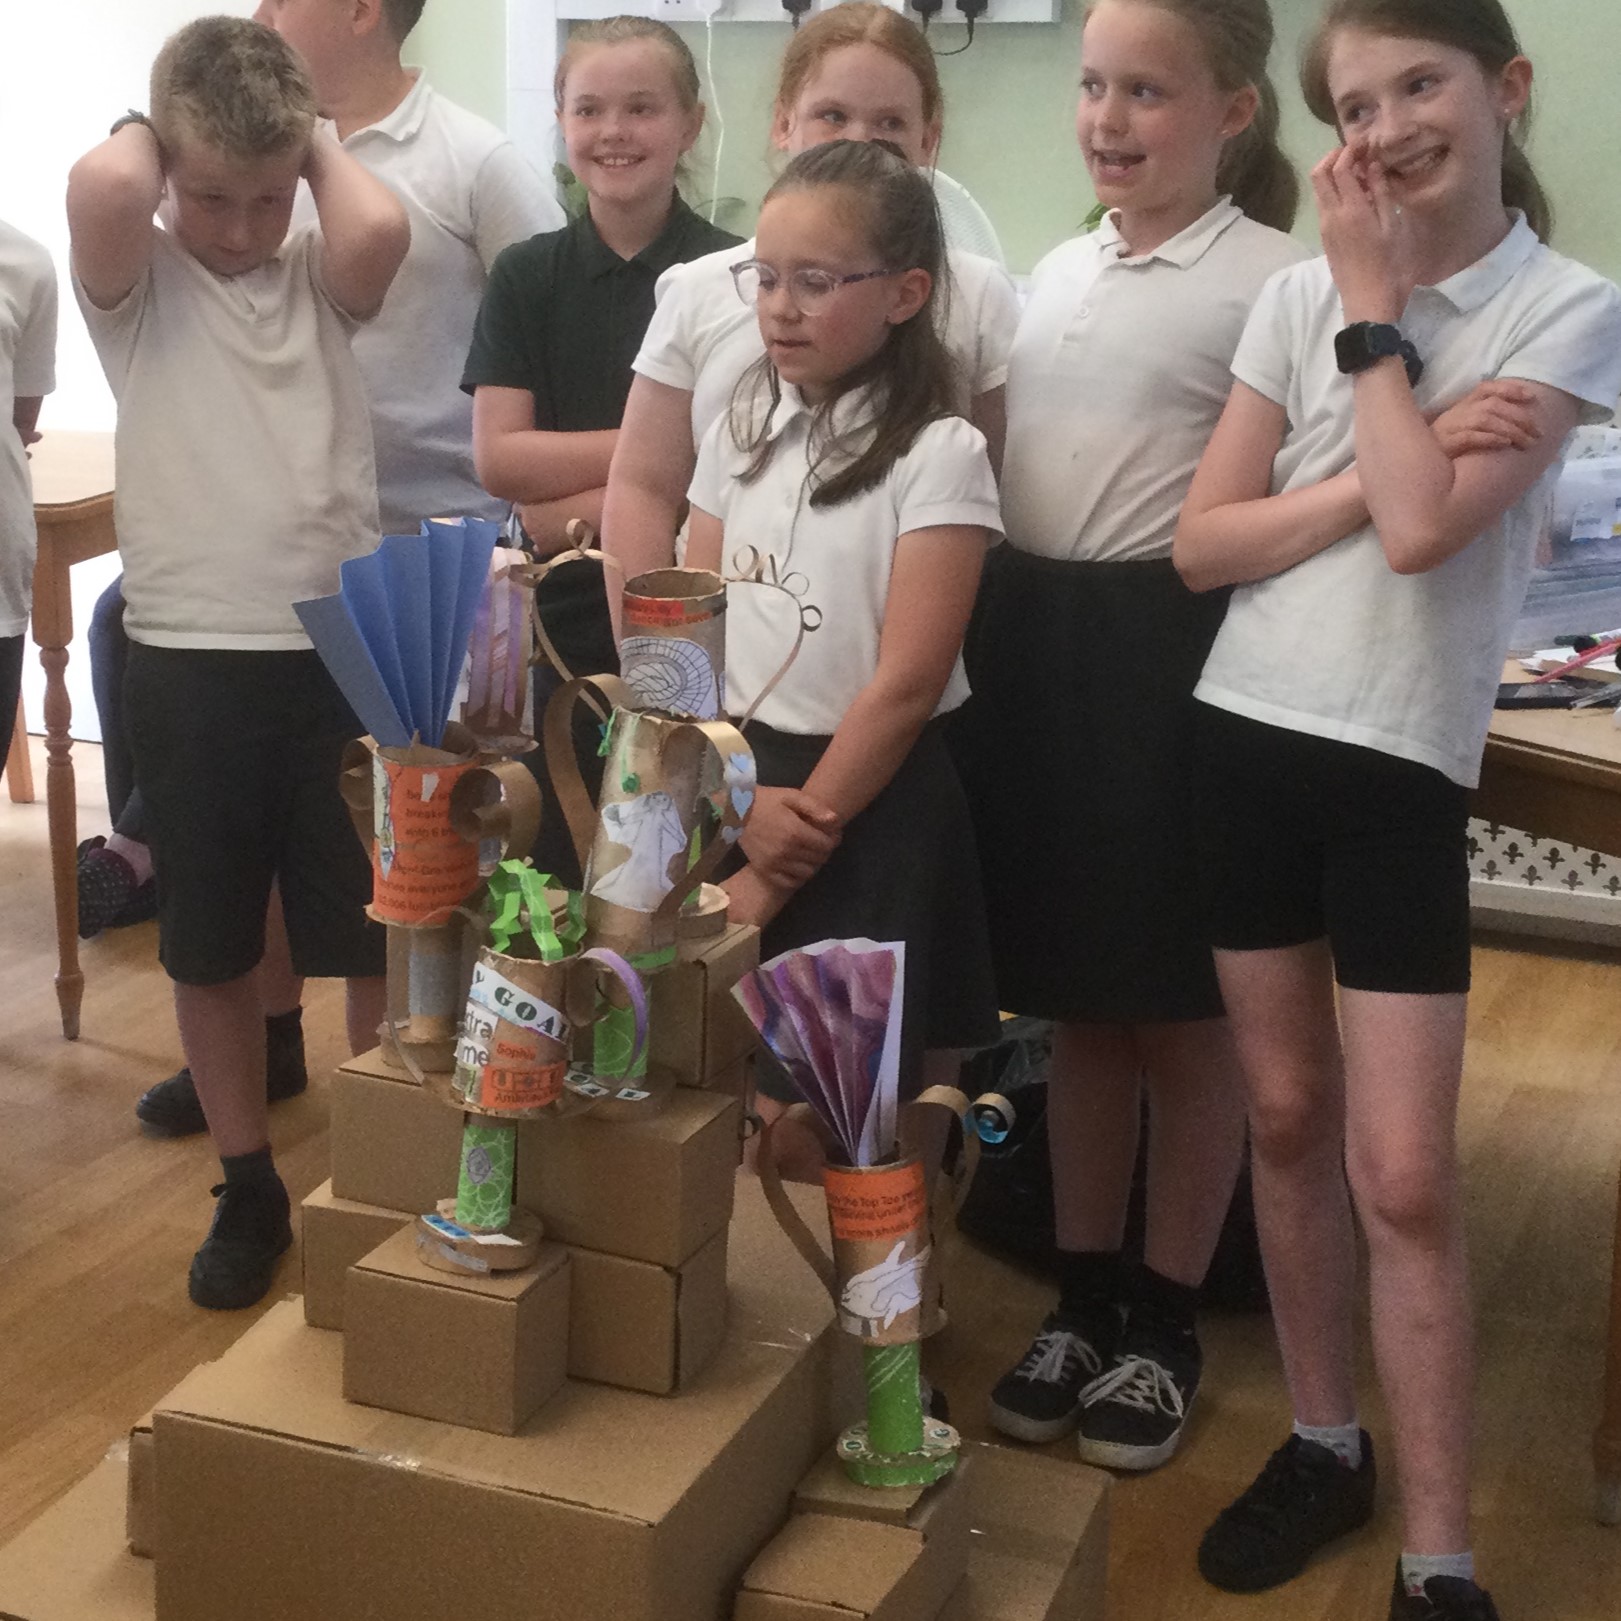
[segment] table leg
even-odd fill
[[[76,842],[76,781],[71,755],[71,703],[64,678],[69,655],[66,645],[40,645],[40,659],[46,675],[45,703],[48,824],[58,947],[57,995],[65,1039],[74,1040],[79,1037],[84,978],[78,961]]]
[[[1618,1192],[1617,1212],[1607,1345],[1603,1416],[1594,1438],[1594,1455],[1596,1475],[1596,1511],[1599,1522],[1606,1525],[1621,1525],[1621,1192]]]

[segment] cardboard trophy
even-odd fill
[[[685,905],[715,871],[740,832],[755,793],[754,756],[738,730],[726,721],[704,721],[634,707],[634,695],[618,677],[571,679],[554,694],[545,717],[547,764],[584,873],[585,943],[618,951],[643,975],[673,963]],[[599,1082],[629,1103],[655,1102],[668,1093],[667,1079],[647,1075],[645,1051],[634,1052],[625,1009],[610,1007],[596,1026],[595,1067]],[[609,714],[603,747],[606,763],[599,805],[592,806],[572,745],[572,714],[575,704],[590,698]]]
[[[782,954],[743,979],[733,993],[766,1044],[783,1063],[806,1100],[785,1112],[818,1132],[829,1157],[823,1176],[833,1253],[827,1257],[786,1195],[777,1170],[773,1126],[763,1133],[759,1163],[762,1185],[777,1220],[834,1299],[839,1325],[861,1343],[868,1417],[840,1435],[836,1454],[851,1479],[866,1486],[920,1486],[939,1479],[955,1467],[960,1440],[952,1426],[928,1418],[922,1410],[918,1343],[939,1324],[929,1270],[935,1247],[924,1167],[917,1154],[904,1152],[898,1089],[905,945],[835,940]],[[937,1087],[926,1091],[908,1108],[945,1107],[961,1120],[970,1105],[955,1088]],[[971,1177],[976,1138],[966,1133],[963,1176]]]
[[[467,695],[461,717],[477,737],[485,759],[512,759],[535,746],[529,723],[530,667],[534,659],[534,637],[527,555],[515,549],[498,546],[492,554],[486,589],[480,601],[471,636]]]
[[[444,1270],[485,1273],[521,1269],[535,1261],[543,1231],[537,1217],[513,1206],[517,1126],[522,1121],[593,1106],[567,1090],[573,1028],[590,1022],[602,1002],[597,981],[604,972],[616,979],[630,1004],[635,1045],[646,1044],[646,994],[635,971],[616,954],[602,949],[578,950],[581,929],[577,906],[570,906],[560,929],[553,916],[548,878],[518,861],[502,863],[489,884],[494,917],[473,969],[453,1076],[435,1089],[465,1116],[457,1195],[419,1218],[417,1244],[423,1262]]]
[[[710,721],[722,717],[725,706],[724,688],[726,584],[718,574],[704,570],[673,567],[642,574],[627,582],[622,599],[621,673],[638,706]]]

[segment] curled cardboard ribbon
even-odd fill
[[[582,519],[574,519],[568,525],[565,532],[573,544],[568,548],[540,561],[511,568],[509,579],[527,584],[530,589],[530,615],[535,648],[534,662],[538,663],[543,657],[566,683],[577,677],[560,655],[546,630],[538,605],[538,587],[551,571],[567,563],[582,560],[596,561],[623,574],[623,567],[619,560],[602,551],[596,544],[597,535]],[[600,720],[607,721],[607,712],[597,707],[595,699],[587,699]]]
[[[745,546],[734,555],[734,574],[727,579],[728,584],[757,585],[782,592],[794,604],[798,620],[795,637],[787,657],[758,693],[737,725],[744,728],[796,661],[806,634],[819,628],[824,620],[821,609],[802,600],[809,587],[808,577],[798,572],[780,573],[777,560],[773,554],[761,554],[754,546]]]
[[[940,1176],[931,1198],[925,1198],[922,1165],[916,1153],[880,1166],[852,1168],[829,1164],[824,1179],[834,1251],[830,1258],[783,1190],[775,1146],[775,1121],[761,1132],[758,1167],[763,1192],[779,1226],[824,1285],[838,1310],[841,1326],[873,1345],[905,1343],[933,1334],[943,1323],[936,1290],[925,1285],[925,1270],[953,1229],[979,1161],[979,1137],[965,1125],[962,1151],[954,1174]],[[968,1098],[955,1087],[938,1086],[927,1089],[903,1109],[907,1112],[941,1106],[963,1121],[970,1107]],[[791,1105],[780,1118],[808,1126],[827,1147],[826,1133],[816,1112],[804,1103]],[[867,1308],[882,1305],[884,1312],[916,1293],[917,1308],[876,1327]],[[921,1223],[913,1220],[922,1205]]]

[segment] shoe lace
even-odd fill
[[[1095,1379],[1083,1390],[1081,1398],[1088,1406],[1105,1400],[1147,1412],[1160,1410],[1180,1422],[1185,1416],[1185,1401],[1178,1383],[1164,1366],[1151,1358],[1140,1356],[1125,1356],[1112,1368]]]
[[[1029,1381],[1062,1384],[1069,1381],[1077,1364],[1089,1374],[1095,1374],[1100,1366],[1100,1359],[1085,1338],[1069,1330],[1057,1326],[1041,1330],[1017,1371],[1017,1376]]]

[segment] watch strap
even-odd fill
[[[150,119],[146,114],[134,109],[131,109],[115,120],[109,131],[109,138],[117,133],[123,128],[131,124],[140,124],[155,130]]]

